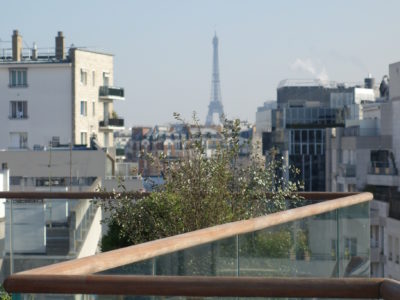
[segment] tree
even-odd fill
[[[103,240],[103,251],[130,244],[135,244],[179,234],[228,222],[251,218],[282,210],[287,207],[287,199],[292,199],[291,205],[295,205],[296,201],[299,197],[297,193],[300,183],[288,180],[288,172],[295,171],[284,166],[282,157],[273,149],[270,154],[272,158],[267,164],[257,155],[250,155],[244,162],[240,155],[241,147],[250,146],[241,144],[239,140],[240,130],[240,120],[225,120],[221,132],[221,139],[211,157],[207,157],[204,138],[201,134],[199,123],[194,114],[195,133],[191,133],[190,126],[175,113],[175,118],[183,123],[188,128],[190,133],[187,143],[187,155],[182,159],[164,164],[164,184],[149,195],[141,199],[132,199],[125,193],[116,193],[112,196],[116,200],[106,200],[103,205],[110,215],[105,221],[111,225],[112,230]],[[109,235],[119,231],[118,239],[113,242]],[[166,158],[162,156],[157,160],[162,165]],[[153,160],[152,156],[147,159]]]

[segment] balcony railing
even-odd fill
[[[124,119],[115,118],[111,118],[107,120],[109,121],[102,120],[104,121],[99,121],[99,127],[109,127],[107,126],[114,127],[124,127]]]
[[[369,193],[354,194],[350,193],[300,193],[304,198],[303,206],[257,218],[220,225],[79,259],[30,270],[10,276],[4,283],[6,290],[17,297],[34,299],[44,296],[38,294],[86,294],[94,299],[99,295],[181,296],[193,297],[307,297],[375,299],[382,298],[388,300],[397,299],[400,292],[400,283],[390,279],[348,278],[325,278],[332,276],[368,276],[369,270],[369,202],[374,197]],[[320,255],[331,251],[331,235],[335,237],[348,236],[354,232],[358,232],[360,240],[355,254],[345,255],[343,243],[336,243],[332,251],[336,251],[335,259],[328,255]],[[254,248],[254,244],[261,241],[264,248]],[[0,198],[12,197],[14,195],[0,193]],[[91,197],[103,197],[100,193],[91,193]],[[307,278],[289,278],[294,275],[298,277],[307,276]],[[272,243],[264,243],[272,238]],[[88,197],[80,194],[80,198]]]
[[[388,167],[378,166],[370,166],[368,170],[368,174],[375,175],[398,175],[398,172],[396,168],[387,166]]]
[[[102,86],[99,89],[99,97],[108,98],[112,98],[123,99],[124,97],[124,89],[120,87]]]

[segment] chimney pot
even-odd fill
[[[18,30],[14,30],[13,32],[12,39],[12,53],[13,61],[21,61],[22,51],[22,36],[20,36]]]
[[[37,48],[37,47],[36,43],[33,43],[33,45],[31,59],[35,61],[38,59]]]
[[[62,60],[65,59],[64,46],[64,38],[63,33],[62,31],[58,31],[58,34],[55,39],[56,49],[56,59]]]

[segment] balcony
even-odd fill
[[[125,100],[124,93],[124,89],[120,87],[102,86],[99,89],[99,99],[105,101],[121,100]]]
[[[87,254],[96,252],[97,244],[92,241],[99,240],[101,233],[101,210],[98,205],[85,198],[86,193],[62,192],[5,192],[8,200],[2,205],[6,212],[6,218],[0,224],[3,229],[3,236],[5,244],[2,245],[2,261],[3,265],[0,276],[3,279],[11,273],[23,271],[30,268],[49,264],[55,260],[51,258],[57,257],[56,261],[66,261]],[[96,187],[99,183],[98,179],[92,187]],[[53,190],[66,190],[54,187]]]
[[[300,193],[305,199],[300,207],[252,219],[220,225],[74,260],[34,269],[9,276],[4,284],[7,291],[13,293],[13,297],[34,299],[81,294],[86,295],[87,299],[97,299],[100,295],[152,296],[221,297],[287,297],[306,298],[321,297],[326,298],[397,299],[400,292],[400,282],[379,278],[369,279],[369,203],[373,196],[369,193]],[[344,238],[357,233],[357,247],[346,253]],[[16,198],[15,193],[0,193],[0,198]],[[91,193],[91,197],[102,197],[104,193]],[[332,237],[340,237],[333,248]],[[19,192],[19,197],[27,197]],[[359,278],[341,278],[345,276]],[[64,193],[61,197],[69,197]]]
[[[394,187],[399,185],[399,177],[396,175],[382,175],[384,174],[379,175],[371,174],[367,174],[367,181],[366,179],[367,185],[372,185],[385,186]]]
[[[370,166],[368,169],[368,174],[377,175],[389,175],[393,176],[394,175],[398,175],[398,172],[396,168],[387,166],[386,167],[382,166]]]
[[[371,166],[368,167],[367,182],[368,185],[393,186],[392,187],[399,185],[399,180],[397,168],[389,165],[389,163],[374,161]]]
[[[100,121],[99,122],[99,129],[102,130],[109,130],[120,129],[124,127],[124,119],[115,118],[111,118],[111,119]]]

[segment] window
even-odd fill
[[[388,256],[388,260],[391,261],[393,260],[393,246],[392,237],[393,236],[389,235],[388,244],[388,250],[389,254]]]
[[[109,84],[109,73],[105,72],[103,72],[103,86],[108,86]]]
[[[27,140],[28,142],[28,137],[26,132],[10,132],[10,148],[24,149],[28,147]]]
[[[82,145],[86,145],[87,143],[87,132],[81,132],[80,135],[80,142]]]
[[[356,256],[357,254],[357,238],[346,238],[345,241],[345,257],[348,259],[350,257]]]
[[[9,76],[9,86],[12,87],[26,87],[27,85],[27,69],[10,69]]]
[[[81,84],[86,85],[87,85],[87,72],[83,69],[81,69],[80,78],[80,80]]]
[[[104,134],[104,144],[103,146],[105,147],[109,147],[109,135],[106,131]]]
[[[60,137],[58,136],[53,136],[51,142],[51,147],[59,147],[60,143]]]
[[[21,185],[22,177],[20,176],[10,176],[10,185]]]
[[[82,100],[80,103],[80,112],[81,116],[87,116],[87,101]]]
[[[96,115],[95,108],[96,105],[94,104],[96,104],[93,100],[92,105],[92,115],[95,116]]]
[[[28,117],[27,108],[27,101],[10,101],[10,118],[13,119],[25,119]]]
[[[93,69],[92,74],[92,86],[95,86],[95,72]]]

